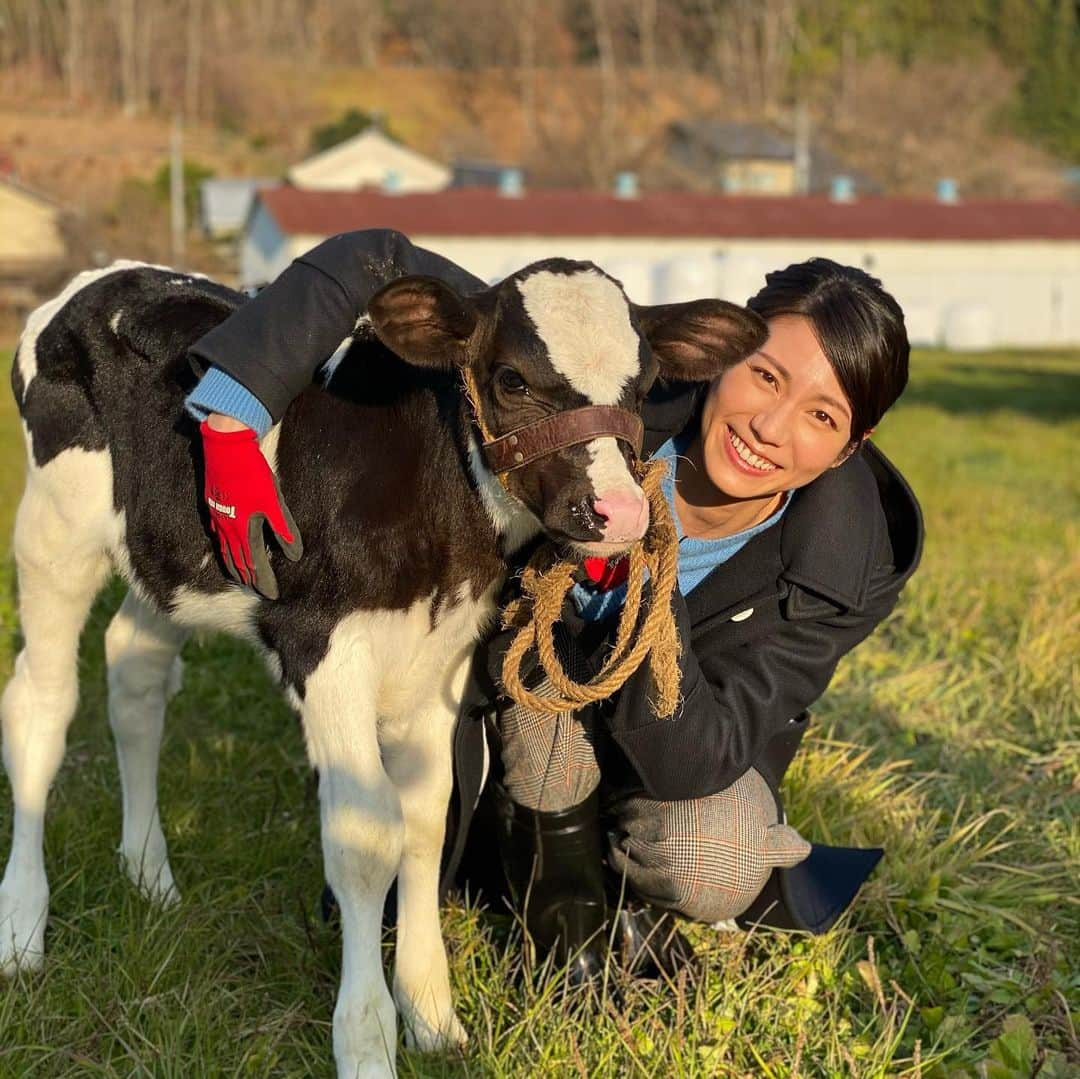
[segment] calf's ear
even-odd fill
[[[680,381],[709,381],[759,348],[765,341],[768,333],[764,320],[749,309],[717,299],[705,299],[685,303],[649,306],[632,305],[641,330],[649,342],[663,378]]]
[[[383,287],[369,302],[367,312],[377,335],[388,348],[407,362],[418,366],[447,370],[467,362],[467,343],[476,328],[479,313],[476,305],[439,279],[427,276],[406,276],[398,279]]]

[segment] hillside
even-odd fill
[[[308,153],[312,129],[354,107],[382,114],[391,132],[419,150],[445,161],[459,155],[524,163],[531,182],[604,186],[621,167],[639,170],[645,188],[672,182],[661,166],[660,137],[667,123],[682,116],[703,115],[770,122],[783,129],[790,121],[790,111],[751,112],[728,103],[718,82],[689,72],[620,71],[614,114],[605,113],[602,74],[596,67],[524,70],[490,69],[467,72],[427,67],[323,68],[312,74],[293,65],[239,67],[241,92],[228,123],[188,125],[184,133],[184,158],[219,175],[276,175]],[[1013,91],[1009,73],[992,56],[960,66],[943,61],[920,60],[904,70],[880,57],[859,67],[853,77],[856,90],[843,114],[837,114],[832,94],[809,99],[815,134],[855,168],[872,176],[891,194],[929,194],[937,177],[954,176],[963,195],[1045,198],[1065,193],[1060,163],[1000,128],[1000,119]],[[23,180],[67,205],[79,219],[80,255],[103,248],[109,254],[159,258],[166,254],[165,201],[149,184],[167,160],[171,118],[160,112],[131,117],[116,108],[77,106],[45,93],[31,94],[10,72],[0,115],[0,150],[10,154]],[[213,259],[196,245],[191,262],[214,268]]]

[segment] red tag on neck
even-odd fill
[[[584,571],[589,580],[600,590],[607,591],[623,583],[628,578],[629,562],[628,557],[624,556],[611,563],[606,559],[598,557],[584,558],[583,563]]]

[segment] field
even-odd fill
[[[887,858],[840,929],[820,938],[693,932],[707,965],[698,983],[622,986],[598,1008],[556,1003],[550,988],[519,983],[520,938],[510,919],[451,904],[444,918],[460,1015],[472,1039],[464,1059],[399,1055],[401,1075],[513,1077],[910,1076],[1063,1079],[1080,1069],[1080,821],[1080,734],[1076,725],[1080,632],[1080,353],[957,355],[918,354],[910,390],[875,438],[904,471],[924,504],[929,536],[924,562],[890,620],[845,662],[816,711],[816,727],[788,782],[788,814],[804,833],[826,842],[883,844]],[[0,1077],[329,1076],[331,1016],[339,963],[336,931],[317,917],[321,881],[316,800],[297,725],[252,654],[225,639],[194,640],[185,648],[186,686],[170,707],[161,778],[162,816],[184,902],[164,913],[141,901],[116,869],[121,805],[106,719],[102,633],[123,592],[112,585],[95,608],[81,651],[82,698],[50,804],[45,847],[53,894],[46,970],[0,991]],[[5,553],[23,466],[17,419],[6,390],[0,406],[0,547]],[[0,679],[7,679],[18,644],[14,574],[6,554],[0,582]],[[7,780],[0,780],[0,846],[6,856],[11,824]]]

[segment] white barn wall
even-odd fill
[[[972,318],[988,320],[993,344],[1042,347],[1080,344],[1080,243],[1037,241],[989,242],[744,240],[529,237],[486,238],[413,235],[414,242],[439,252],[487,281],[496,281],[532,261],[554,256],[592,260],[623,281],[631,300],[640,303],[670,302],[713,294],[741,304],[762,286],[766,271],[819,255],[864,268],[880,278],[907,311],[912,341],[919,344],[943,343],[947,325]],[[282,237],[272,222],[263,222],[256,211],[244,240],[244,283],[271,280],[293,259],[324,239],[317,236]],[[986,309],[973,317],[970,308]]]
[[[921,345],[941,342],[950,312],[960,307],[985,306],[992,320],[995,345],[1038,346],[1080,344],[1080,244],[1025,241],[984,243],[867,241],[640,240],[617,238],[516,238],[504,240],[417,236],[416,242],[433,248],[487,280],[495,280],[529,262],[554,255],[591,260],[623,280],[631,299],[642,304],[692,298],[688,287],[695,282],[703,290],[696,295],[717,295],[741,304],[762,286],[766,271],[818,255],[865,268],[881,279],[918,324],[916,338]],[[710,263],[714,272],[712,290],[707,287]]]

